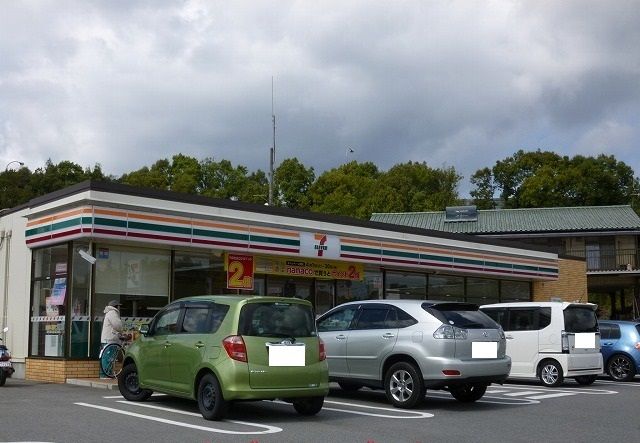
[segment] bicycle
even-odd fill
[[[99,358],[101,370],[108,377],[114,379],[119,375],[123,368],[124,358],[127,346],[129,345],[132,339],[133,335],[132,333],[120,333],[118,335],[119,343],[111,343],[107,345],[100,351]]]

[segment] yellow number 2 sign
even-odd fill
[[[254,260],[253,256],[234,254],[227,254],[226,257],[227,281],[227,289],[239,289],[252,290],[254,287]]]

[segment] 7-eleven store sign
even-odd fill
[[[301,232],[300,235],[300,255],[313,258],[340,259],[340,239],[336,236],[319,233]]]

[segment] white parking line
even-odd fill
[[[635,378],[635,384],[632,380],[632,382],[619,382],[611,380],[598,380],[598,383],[610,384],[627,386],[632,387],[640,388],[640,383],[636,383],[639,381]]]
[[[329,401],[325,400],[325,403],[361,408],[395,412],[398,414],[413,414],[408,416],[391,415],[371,413],[334,408],[329,408],[323,405],[323,410],[326,410],[342,412],[353,414],[370,416],[374,417],[389,418],[412,419],[419,418],[430,418],[434,416],[434,414],[424,412],[405,410],[400,411],[395,408],[386,408],[350,403],[334,401]]]
[[[522,391],[520,392],[515,392],[505,393],[504,396],[511,397],[527,396],[533,394],[539,394],[539,391]]]
[[[569,396],[577,395],[577,394],[565,392],[558,392],[560,393],[541,394],[543,395],[530,396],[526,398],[533,399],[542,399],[558,397]]]
[[[537,387],[535,386],[525,386],[519,385],[505,384],[501,386],[510,389],[533,390],[541,392],[563,392],[580,393],[594,395],[607,395],[616,394],[619,392],[610,390],[594,388],[579,388],[575,387],[567,388],[558,388],[560,387],[550,388],[542,386]]]
[[[484,395],[481,399],[476,401],[476,403],[500,404],[509,405],[518,405],[539,404],[540,402],[536,400],[530,400],[527,398],[512,398],[512,399],[495,396],[488,395]],[[426,399],[433,398],[443,398],[454,399],[450,394],[446,392],[428,391]]]
[[[234,421],[229,422],[251,426],[265,428],[265,431],[234,431],[223,429],[180,422],[172,420],[140,414],[99,405],[94,405],[86,403],[77,402],[76,405],[97,409],[139,418],[177,426],[217,433],[239,435],[269,434],[283,431],[278,427],[253,423]],[[153,408],[181,414],[188,415],[201,416],[199,414],[167,408],[165,408],[139,403],[122,402],[131,405]]]
[[[509,392],[508,390],[500,389],[491,389],[493,390],[488,390],[487,389],[486,394],[498,394],[500,393]]]

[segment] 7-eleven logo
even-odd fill
[[[314,234],[314,240],[319,243],[315,244],[314,243],[314,248],[317,252],[317,257],[322,257],[324,252],[328,249],[328,246],[326,246],[327,238],[327,236],[323,234]]]

